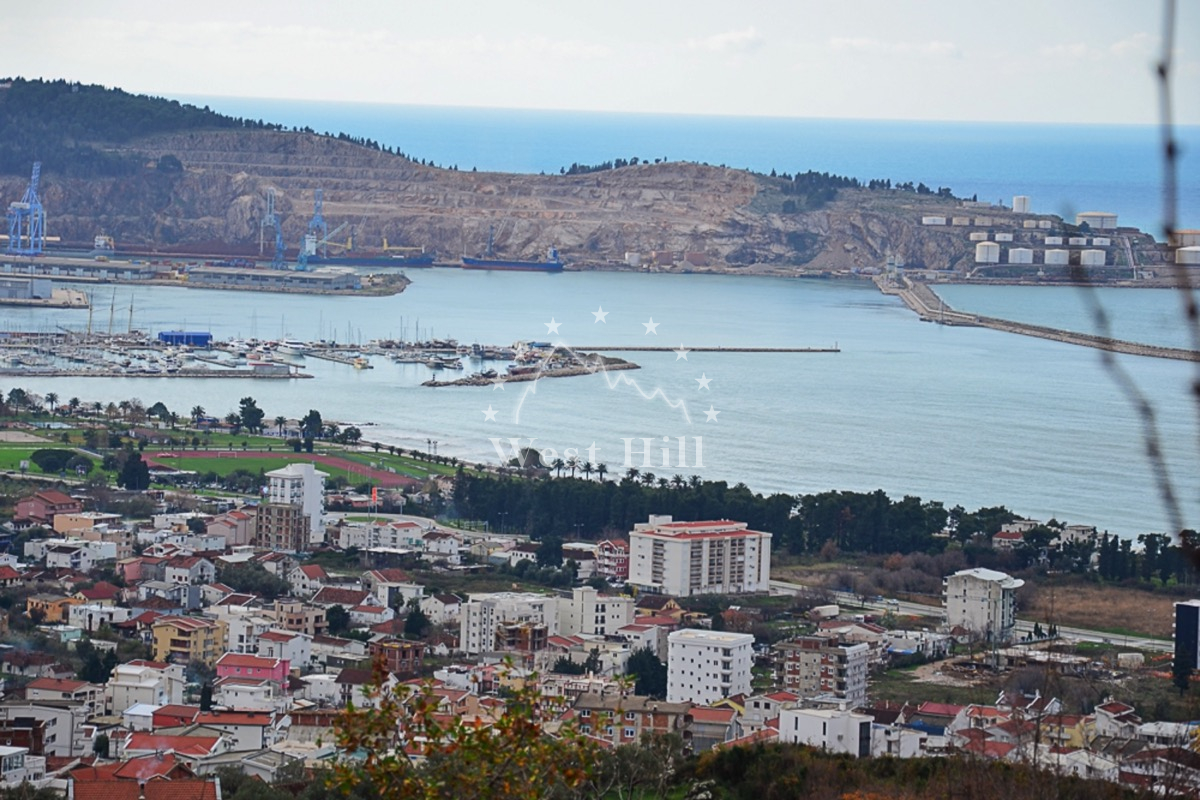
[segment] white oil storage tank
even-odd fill
[[[1118,227],[1117,223],[1118,217],[1117,213],[1096,211],[1088,211],[1076,214],[1075,224],[1080,225],[1087,223],[1092,230],[1115,229]]]
[[[1038,228],[1040,229],[1047,230],[1051,229],[1052,225],[1051,220],[1038,220]]]
[[[1043,242],[1047,245],[1063,245],[1063,237],[1059,236],[1046,236]]]
[[[1105,251],[1092,249],[1080,251],[1080,262],[1081,266],[1092,267],[1104,266],[1106,258]]]
[[[922,216],[922,225],[933,225],[942,226],[946,225],[946,218],[942,216]]]
[[[1033,253],[1032,249],[1026,248],[1013,248],[1008,251],[1008,264],[1033,264]]]
[[[1013,233],[1001,232],[1003,233],[995,233],[995,241],[1000,242],[1013,242]]]
[[[1068,244],[1072,246],[1085,246],[1087,243],[1087,237],[1069,237]]]
[[[1175,257],[1175,263],[1182,265],[1200,265],[1200,246],[1193,245],[1179,248],[1176,252]]]
[[[1061,249],[1049,249],[1045,251],[1044,263],[1047,265],[1069,265],[1069,251]]]
[[[981,231],[977,231],[969,233],[969,240],[975,242],[988,240],[988,233]]]
[[[1093,237],[1092,241],[1092,245],[1097,246],[1101,246],[1106,247],[1111,245],[1111,239],[1107,237]]]
[[[1030,196],[1018,195],[1013,197],[1012,208],[1013,212],[1016,213],[1025,214],[1030,213]]]
[[[995,264],[999,263],[1000,255],[1000,246],[994,242],[984,241],[977,244],[975,250],[975,262],[978,264]]]

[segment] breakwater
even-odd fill
[[[1013,321],[957,311],[951,307],[925,283],[903,276],[899,284],[892,282],[886,275],[876,276],[875,283],[884,294],[897,296],[923,320],[953,326],[981,327],[1130,355],[1200,362],[1200,352],[1185,349],[1159,346]]]

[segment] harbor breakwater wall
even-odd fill
[[[898,284],[885,275],[875,277],[875,283],[884,294],[897,296],[923,320],[947,325],[981,327],[1131,355],[1200,362],[1200,351],[1151,345],[1112,338],[960,312],[947,305],[927,284],[902,275]]]

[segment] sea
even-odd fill
[[[660,477],[700,475],[772,494],[877,489],[970,508],[1003,505],[1030,517],[1089,524],[1127,537],[1172,529],[1161,480],[1146,452],[1158,448],[1185,527],[1200,525],[1200,409],[1188,386],[1199,374],[1190,363],[1120,355],[1107,364],[1096,350],[995,331],[928,324],[866,282],[713,275],[571,272],[556,275],[432,269],[408,269],[412,284],[400,295],[382,298],[314,297],[153,287],[105,287],[94,294],[93,328],[205,329],[220,337],[325,339],[365,345],[373,339],[454,338],[463,343],[548,342],[574,348],[658,346],[667,350],[618,352],[641,369],[496,387],[422,387],[430,369],[373,356],[370,371],[308,358],[303,368],[313,380],[281,381],[156,379],[9,378],[29,391],[106,402],[136,397],[187,414],[195,404],[221,417],[252,395],[270,418],[319,410],[325,418],[360,426],[366,439],[497,464],[524,446],[606,465],[610,480],[631,468]],[[367,138],[443,166],[514,172],[558,172],[561,167],[621,158],[688,160],[768,171],[827,171],[858,177],[917,181],[993,201],[1029,194],[1035,211],[1072,215],[1075,210],[1115,210],[1123,222],[1154,232],[1163,219],[1158,130],[1152,127],[765,119],[441,108],[194,97],[182,98],[230,114]],[[945,286],[938,289],[958,309],[1084,331],[1096,331],[1096,307],[1106,310],[1110,336],[1157,344],[1192,347],[1178,292],[1160,289]],[[1200,227],[1200,128],[1182,128],[1180,217],[1184,227]],[[86,313],[0,307],[0,331],[84,327]],[[724,352],[704,348],[814,348],[833,352]]]

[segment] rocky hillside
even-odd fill
[[[830,269],[881,266],[892,255],[912,266],[948,267],[972,253],[964,228],[922,226],[922,215],[970,215],[953,199],[896,190],[843,189],[815,210],[794,211],[782,180],[735,170],[682,163],[644,164],[578,175],[537,176],[443,170],[346,141],[297,132],[261,130],[216,130],[166,134],[106,147],[112,155],[136,156],[145,167],[126,176],[81,179],[57,175],[53,163],[44,164],[41,195],[47,211],[47,231],[68,241],[89,242],[98,232],[112,234],[120,247],[228,248],[257,253],[267,189],[274,186],[288,248],[296,248],[312,213],[314,190],[324,189],[324,216],[331,228],[348,221],[339,241],[352,229],[357,247],[378,248],[385,237],[391,245],[424,246],[446,259],[481,251],[494,224],[496,253],[509,257],[535,257],[555,245],[569,262],[582,266],[620,262],[628,251],[702,252],[715,268]],[[0,198],[17,199],[24,190],[25,179],[2,177]],[[1004,210],[988,210],[1002,225],[1013,218]]]

